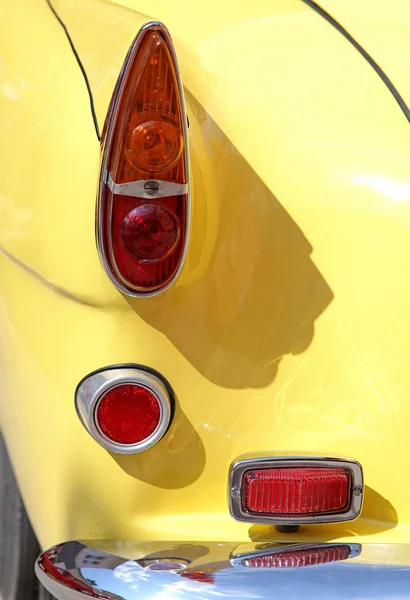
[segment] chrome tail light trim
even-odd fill
[[[122,195],[148,199],[154,199],[171,196],[186,195],[188,194],[188,184],[179,184],[171,182],[153,179],[147,180],[141,180],[124,183],[117,183],[112,179],[111,174],[107,174],[107,185],[112,192],[117,195]]]
[[[244,522],[289,525],[294,525],[320,523],[329,523],[349,521],[356,519],[360,514],[362,508],[364,488],[363,471],[361,465],[356,461],[351,459],[304,456],[271,456],[264,457],[254,456],[256,457],[239,458],[231,464],[229,476],[228,497],[230,513],[235,520]],[[248,470],[283,468],[291,468],[294,467],[320,467],[348,469],[351,475],[351,497],[348,511],[313,515],[260,515],[247,512],[243,507],[242,498],[243,476]]]

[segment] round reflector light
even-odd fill
[[[146,388],[137,384],[122,384],[109,389],[102,397],[97,405],[96,414],[97,425],[103,434],[112,441],[121,444],[136,444],[150,437],[158,426],[161,414],[161,408],[157,396]]]
[[[138,365],[127,364],[109,366],[95,371],[84,377],[78,385],[75,394],[75,402],[77,413],[83,425],[94,439],[103,447],[112,452],[123,454],[132,454],[144,451],[158,443],[169,427],[172,415],[173,392],[171,386],[161,374],[149,368]]]

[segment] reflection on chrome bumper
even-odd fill
[[[133,542],[69,542],[52,547],[41,555],[35,565],[36,574],[41,583],[59,600],[80,600],[88,597],[109,600],[163,599],[197,598],[212,600],[216,597],[243,600],[252,598],[263,600],[274,598],[328,600],[330,596],[335,600],[356,598],[392,600],[410,598],[410,545],[364,545],[339,543],[325,544],[276,544],[268,543],[246,544],[229,543]]]

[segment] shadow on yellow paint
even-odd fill
[[[164,293],[149,299],[126,299],[140,317],[167,336],[172,343],[201,374],[215,384],[228,388],[257,388],[269,385],[275,377],[283,355],[301,353],[311,344],[314,333],[314,322],[334,298],[332,292],[311,258],[312,247],[298,226],[275,196],[215,123],[192,96],[188,94],[188,104],[194,115],[190,120],[192,180],[192,226],[187,260],[179,280]],[[272,169],[279,168],[272,155]]]

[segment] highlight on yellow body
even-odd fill
[[[0,130],[7,143],[0,144],[0,284],[1,288],[0,421],[29,514],[43,547],[70,539],[209,540],[245,542],[263,540],[402,542],[409,540],[410,515],[408,473],[410,466],[409,420],[410,292],[407,274],[410,270],[410,127],[392,94],[360,53],[333,27],[300,0],[189,3],[127,0],[127,8],[100,0],[54,0],[53,5],[68,29],[88,76],[100,129],[127,49],[143,23],[152,18],[165,22],[173,38],[181,70],[188,116],[192,187],[192,227],[187,259],[177,282],[156,298],[129,299],[116,290],[101,268],[95,246],[95,200],[100,152],[85,82],[63,30],[44,0],[17,0],[5,4],[1,13]],[[229,515],[227,499],[228,465],[244,452],[288,452],[297,448],[301,453],[350,456],[362,463],[365,483],[364,509],[359,519],[350,523],[303,527],[298,534],[283,536],[268,526],[237,523]],[[104,451],[84,430],[74,410],[73,397],[76,385],[87,372],[108,365],[133,362],[155,368],[169,380],[176,394],[175,416],[168,432],[157,445],[139,455],[121,456]],[[409,27],[405,19],[405,0],[383,6],[375,30],[362,14],[355,22],[378,61],[388,69],[395,54],[394,75],[404,97],[408,96]],[[323,4],[348,21],[356,9],[353,2],[328,1]],[[398,548],[394,561],[409,563]],[[394,36],[400,25],[406,35]],[[394,53],[403,46],[408,54]]]

